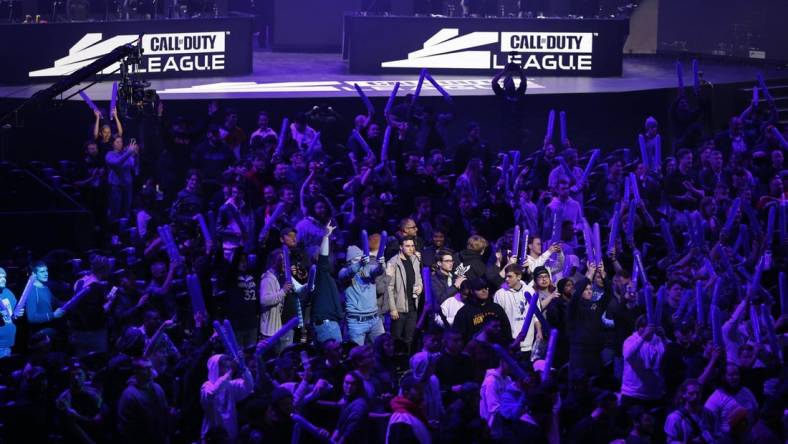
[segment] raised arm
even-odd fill
[[[302,185],[300,190],[299,197],[300,207],[302,214],[307,215],[307,210],[305,202],[305,197],[306,191],[310,183],[314,178],[316,174],[316,170],[312,170]]]
[[[93,131],[93,138],[94,140],[98,139],[99,135],[100,123],[101,115],[100,111],[96,110],[94,111],[95,119]]]
[[[122,124],[117,112],[117,109],[110,110],[110,111],[116,123],[116,128],[118,137],[122,137],[123,135],[123,129]]]

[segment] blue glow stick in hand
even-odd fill
[[[589,175],[595,164],[599,154],[599,150],[595,149],[592,154],[587,164],[580,181],[581,185],[585,183]]]
[[[376,259],[379,260],[384,257],[385,257],[385,250],[388,238],[387,233],[385,230],[381,232],[380,241],[377,254]]]
[[[635,201],[635,203],[640,203],[641,199],[639,192],[637,179],[634,173],[630,171],[629,177],[631,184],[631,189],[632,195]]]
[[[519,225],[515,225],[514,230],[513,237],[512,250],[510,256],[517,258],[519,258],[520,236],[521,234]]]
[[[286,246],[282,246],[283,268],[285,279],[285,284],[292,283],[292,276],[290,256],[289,248]]]
[[[292,318],[286,323],[276,332],[270,337],[265,339],[266,343],[261,347],[258,348],[258,354],[263,354],[272,347],[276,345],[283,336],[290,331],[298,327],[298,318]]]
[[[754,341],[759,344],[762,342],[762,336],[760,326],[759,317],[760,319],[758,307],[754,305],[750,305],[750,316],[752,332],[753,332]]]
[[[289,126],[289,122],[288,118],[283,118],[282,123],[278,137],[277,145],[275,149],[275,153],[281,153],[284,146],[286,136],[286,132]]]
[[[661,135],[657,134],[655,137],[654,142],[655,147],[653,163],[651,164],[655,171],[661,171],[661,150],[662,146],[661,141]]]
[[[222,325],[218,320],[214,320],[212,324],[217,335],[221,341],[227,353],[228,354],[234,357],[236,356],[232,352],[232,347],[224,329]]]
[[[98,108],[95,104],[90,98],[84,91],[80,91],[79,94],[81,97],[93,112],[100,112]]]
[[[560,125],[560,131],[561,141],[559,141],[563,144],[568,138],[567,122],[566,115],[565,111],[560,111],[559,115]]]
[[[635,212],[635,201],[631,200],[629,203],[627,224],[625,228],[625,232],[628,241],[632,242],[634,241],[635,221],[636,217]]]
[[[366,230],[361,230],[360,237],[361,242],[362,250],[364,257],[368,258],[370,254],[369,247],[369,240],[368,235]]]
[[[641,156],[641,160],[647,170],[651,170],[646,142],[643,134],[639,134],[638,138],[638,142],[640,150]]]
[[[498,344],[492,344],[492,348],[507,365],[514,376],[519,380],[523,380],[527,378],[527,374],[512,356],[502,347]]]
[[[586,260],[591,262],[595,262],[594,250],[592,230],[590,226],[585,218],[583,218],[581,227],[583,235],[583,245],[585,252]]]
[[[451,102],[452,98],[450,94],[428,73],[426,73],[426,77],[427,79],[432,85],[443,97],[447,102]]]
[[[720,280],[717,280],[714,285],[712,292],[711,305],[719,307],[719,301],[721,294],[721,285]]]
[[[596,264],[602,264],[602,251],[601,246],[600,227],[598,223],[594,223],[593,228],[593,235],[594,259]]]
[[[529,230],[525,229],[521,233],[520,249],[518,259],[518,263],[523,264],[525,263],[527,254],[529,235]]]
[[[657,322],[654,307],[653,299],[650,287],[647,282],[644,282],[644,300],[646,311],[647,320],[649,325],[658,326]]]
[[[692,291],[688,289],[682,291],[681,299],[680,299],[678,308],[677,309],[672,316],[674,323],[681,320],[682,321],[684,320],[692,293]]]
[[[354,83],[354,87],[364,104],[368,112],[369,115],[374,114],[374,107],[369,99],[365,93],[360,86],[356,83]]]
[[[547,130],[545,138],[547,139],[551,139],[552,140],[554,134],[555,114],[555,110],[550,110],[548,117]]]
[[[421,71],[415,91],[412,97],[411,106],[414,106],[420,94],[427,71],[426,69],[422,69]]]
[[[306,419],[299,415],[294,412],[291,416],[294,422],[314,437],[324,442],[331,444],[336,444],[336,442],[330,438],[323,438],[321,434],[320,429],[314,425]]]
[[[765,243],[764,247],[769,250],[772,244],[774,236],[774,230],[776,215],[776,206],[778,205],[773,204],[769,210],[768,214],[766,235],[765,239]]]
[[[202,289],[197,274],[188,274],[186,277],[186,284],[188,293],[190,297],[192,308],[194,314],[200,313],[207,319],[208,315],[204,300]]]
[[[389,159],[388,154],[391,136],[391,126],[387,126],[384,132],[381,150],[381,162],[385,164],[387,163]]]
[[[212,242],[212,237],[204,216],[200,213],[197,213],[192,219],[197,221],[201,232],[204,239],[206,243],[208,242]]]
[[[623,202],[630,202],[631,200],[631,184],[629,179],[627,175],[624,179],[624,187]]]
[[[783,360],[782,351],[771,315],[766,304],[761,304],[760,308],[761,320],[763,324],[766,328],[766,332],[768,336],[770,347],[775,355],[778,356],[781,361]]]
[[[76,306],[87,296],[90,291],[92,284],[83,287],[68,301],[60,308],[64,311],[68,312]]]
[[[396,82],[394,86],[384,109],[384,116],[388,116],[395,100],[398,90],[400,86],[400,82]]]
[[[609,236],[608,248],[608,252],[615,252],[618,233],[620,226],[620,202],[615,204],[613,217],[611,222],[611,226]]]
[[[778,143],[782,149],[788,149],[788,142],[783,136],[781,132],[774,126],[770,126],[770,130],[773,136],[777,139]]]
[[[361,146],[364,151],[368,154],[372,152],[371,148],[365,140],[358,131],[359,130],[353,129],[351,135]]]
[[[763,77],[762,73],[758,72],[756,76],[759,84],[760,88],[764,94],[764,96],[768,99],[766,100],[772,101],[772,97]]]
[[[245,364],[243,355],[238,344],[231,324],[229,320],[225,319],[223,323],[223,328],[230,347],[230,351],[232,356],[238,363],[241,369],[245,368]]]
[[[548,380],[550,376],[554,360],[557,345],[558,335],[559,334],[557,329],[551,329],[549,333],[548,345],[544,362],[544,366],[542,378],[543,381]]]
[[[518,338],[525,338],[529,329],[535,312],[539,308],[537,307],[539,295],[535,292],[531,297],[529,301],[528,306],[521,331],[518,335]]]
[[[753,87],[752,99],[753,105],[757,105],[759,102],[759,90],[757,86]]]

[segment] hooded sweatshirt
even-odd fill
[[[489,298],[483,302],[472,296],[468,301],[457,313],[455,317],[453,326],[462,333],[464,341],[468,341],[481,330],[485,320],[489,317],[495,317],[501,321],[502,327],[501,334],[503,338],[507,338],[511,337],[512,331],[508,318],[504,309]]]
[[[527,286],[524,282],[520,281],[521,286],[519,290],[515,290],[505,283],[496,292],[493,298],[494,302],[502,307],[508,319],[511,326],[511,332],[514,340],[523,328],[524,322],[525,314],[528,309],[528,301],[530,297]],[[534,324],[535,318],[530,325],[524,340],[521,344],[521,351],[529,351],[533,348],[535,329]]]
[[[201,429],[201,435],[203,439],[210,428],[219,426],[225,429],[230,441],[234,441],[238,434],[238,419],[236,403],[244,399],[253,391],[254,385],[253,379],[249,370],[245,368],[242,373],[241,378],[231,379],[233,373],[229,372],[223,375],[219,375],[220,369],[220,361],[223,356],[222,354],[215,354],[208,359],[208,380],[201,386],[201,403],[204,413],[204,417]]]
[[[490,425],[493,415],[498,411],[501,401],[501,396],[507,388],[512,382],[511,378],[503,374],[500,368],[491,368],[486,370],[486,374],[480,389],[479,415]]]
[[[586,286],[590,285],[590,281],[586,278],[582,278],[575,284],[575,293],[569,304],[567,312],[570,339],[570,343],[574,345],[597,346],[601,346],[604,338],[603,329],[602,316],[606,309],[608,304],[610,293],[607,288],[602,297],[596,301],[583,299],[582,294]]]
[[[421,444],[431,444],[431,437],[424,414],[419,406],[403,396],[397,396],[391,400],[390,404],[393,411],[388,424],[386,435],[386,444],[395,444],[401,442],[409,442],[415,439]]]
[[[428,420],[440,420],[444,413],[440,388],[440,383],[437,377],[432,373],[427,379],[426,374],[431,364],[431,358],[428,352],[421,351],[411,357],[410,362],[410,367],[415,378],[424,382],[424,406]]]

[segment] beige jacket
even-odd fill
[[[388,261],[386,269],[386,274],[388,278],[388,283],[387,294],[390,310],[395,310],[400,313],[408,313],[408,303],[405,292],[406,282],[405,267],[399,253]],[[414,290],[423,289],[421,273],[421,262],[415,254],[410,260],[413,262],[415,275]],[[415,305],[418,307],[418,293],[412,295],[407,295],[407,297],[416,297]]]

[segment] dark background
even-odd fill
[[[788,27],[785,22],[788,17],[788,1],[782,0],[661,0],[659,4],[658,33],[658,51],[665,53],[689,53],[741,59],[750,59],[750,49],[765,51],[766,60],[788,62]]]

